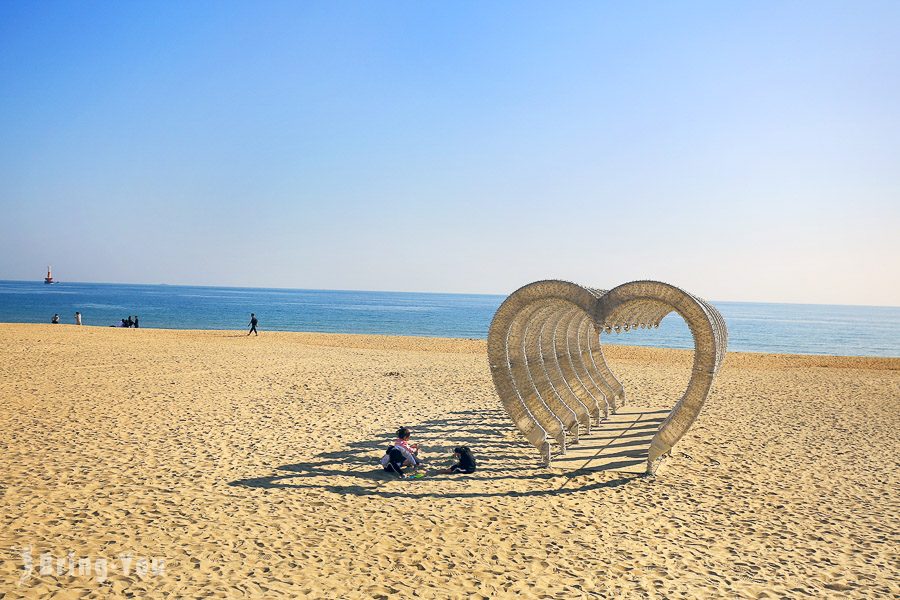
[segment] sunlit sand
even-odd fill
[[[642,447],[688,381],[691,352],[611,346],[605,352],[629,393],[629,405],[547,470],[504,414],[491,382],[484,341],[266,332],[180,331],[0,324],[0,545],[5,551],[0,581],[7,598],[135,596],[372,598],[388,596],[570,598],[601,596],[677,598],[718,597],[887,597],[899,595],[898,566],[900,360],[729,353],[702,414],[654,477],[643,477]],[[376,464],[398,425],[408,425],[434,468],[448,466],[454,444],[473,447],[480,469],[472,476],[431,476],[409,482],[390,477]],[[65,557],[110,558],[104,582],[93,571],[40,573],[39,556]],[[119,556],[162,558],[163,572],[123,572]],[[30,574],[23,567],[22,548],[29,548],[35,561]]]

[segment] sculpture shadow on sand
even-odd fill
[[[507,496],[539,496],[576,493],[592,490],[618,487],[642,476],[651,439],[668,411],[631,408],[620,412],[570,448],[566,455],[555,457],[554,464],[560,469],[547,469],[537,462],[529,444],[523,440],[502,410],[452,412],[444,418],[426,421],[411,426],[416,441],[421,445],[429,472],[449,466],[454,446],[468,445],[477,453],[478,469],[474,474],[450,476],[430,474],[420,480],[401,480],[383,471],[379,461],[393,438],[392,432],[367,440],[351,442],[345,449],[318,453],[312,460],[278,466],[270,475],[231,481],[229,486],[262,489],[314,489],[343,495],[415,498],[469,498]],[[616,472],[617,478],[584,477],[598,472]]]

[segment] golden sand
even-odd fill
[[[900,360],[730,353],[699,419],[653,478],[613,471],[574,473],[539,467],[537,451],[525,444],[504,414],[491,384],[483,341],[263,332],[257,339],[239,332],[140,330],[40,325],[0,325],[0,549],[0,597],[310,597],[321,598],[422,597],[629,598],[896,597],[900,594],[898,453],[900,449]],[[691,354],[683,351],[609,347],[609,363],[622,377],[634,406],[672,405],[687,381]],[[468,477],[435,476],[409,482],[387,477],[376,464],[398,424],[409,424],[433,465],[447,465],[447,449],[462,442],[476,450],[480,471]],[[26,572],[21,547],[32,549],[33,569]],[[96,559],[107,558],[106,581],[97,575]],[[78,559],[91,559],[90,575],[78,571]],[[119,555],[132,556],[127,575]]]

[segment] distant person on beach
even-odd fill
[[[134,326],[135,328],[139,328],[139,320],[137,315],[135,315],[134,318]]]
[[[132,316],[128,315],[127,320],[125,322],[125,326],[128,328],[132,327],[134,324],[134,320],[133,322]]]
[[[455,474],[459,473],[470,474],[474,472],[476,468],[476,462],[469,448],[464,446],[454,448],[454,454],[456,462],[448,469],[438,471],[439,474]]]
[[[129,326],[127,321],[124,317],[122,320],[121,318],[121,327],[126,328]]]
[[[81,326],[82,324],[82,316],[80,312],[75,312],[74,318],[76,326]]]
[[[257,325],[259,320],[256,318],[254,313],[251,313],[251,318],[249,323],[250,329],[248,333],[248,337],[251,333],[255,333],[258,337]]]
[[[60,318],[58,314],[54,314],[51,320],[51,323],[54,324],[59,324],[60,322]]]

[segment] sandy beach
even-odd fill
[[[510,424],[493,389],[483,341],[267,332],[248,338],[244,332],[162,330],[4,324],[0,326],[0,598],[204,597],[420,598],[667,598],[898,597],[900,564],[900,360],[730,353],[700,418],[653,478],[615,471],[580,472],[540,468],[537,454]],[[610,365],[621,377],[634,407],[672,405],[688,380],[691,352],[607,346]],[[471,445],[480,463],[475,475],[402,481],[383,474],[377,463],[398,425],[409,425],[432,466],[448,466],[455,444]]]

